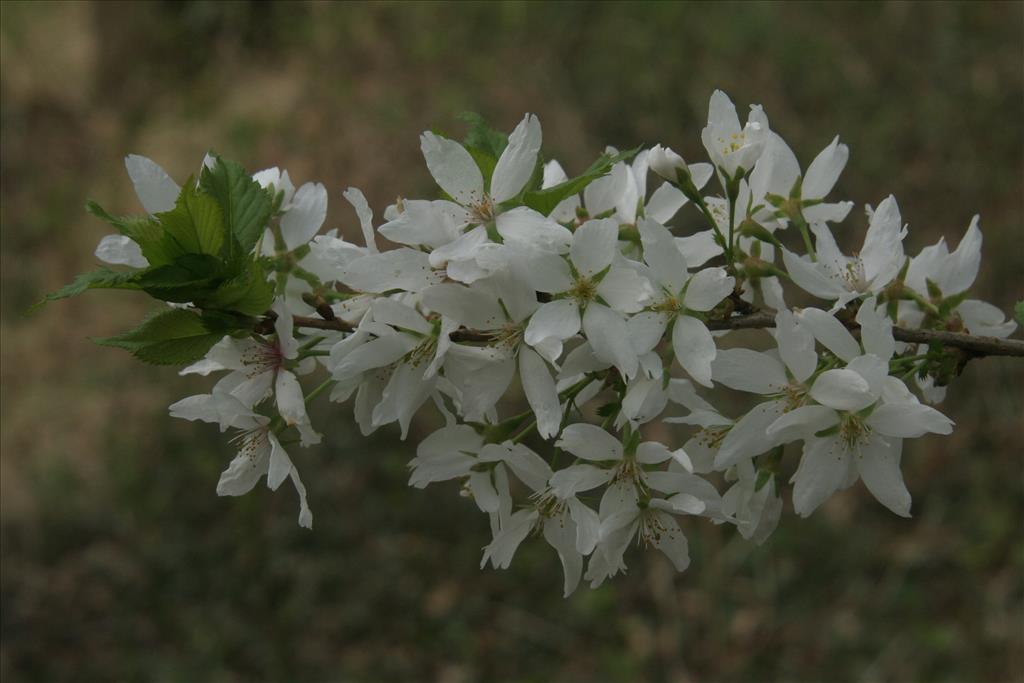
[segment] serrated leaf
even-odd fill
[[[638,153],[640,148],[630,150],[613,155],[604,154],[597,160],[582,174],[550,188],[528,192],[523,197],[523,204],[546,216],[551,213],[560,202],[567,198],[579,193],[595,180],[607,174],[616,163],[630,159]]]
[[[266,312],[273,303],[274,293],[274,285],[267,280],[262,268],[255,262],[249,262],[247,269],[235,277],[224,282],[204,302],[204,307],[209,308],[229,310],[251,316],[259,316]]]
[[[139,215],[117,216],[112,215],[95,202],[90,200],[86,204],[87,211],[94,216],[111,224],[122,234],[128,237],[138,244],[143,255],[152,266],[164,265],[172,262],[174,258],[184,253],[174,240],[168,238],[163,227],[152,217],[147,215]]]
[[[140,289],[135,279],[139,276],[139,271],[116,271],[106,268],[102,268],[91,272],[78,275],[72,282],[56,291],[46,294],[43,299],[34,305],[32,309],[38,308],[48,302],[73,297],[89,289]]]
[[[183,254],[197,254],[216,255],[220,253],[226,237],[226,230],[223,214],[217,199],[196,189],[194,182],[190,179],[185,185],[179,196],[174,209],[155,215],[166,232],[166,236],[178,246]]]
[[[273,209],[273,197],[256,182],[252,180],[240,164],[217,157],[213,168],[204,167],[200,177],[200,187],[216,200],[222,210],[228,234],[234,237],[226,243],[227,258],[233,258],[233,248],[237,244],[243,254],[248,254],[261,236]]]
[[[179,303],[194,302],[198,305],[219,286],[223,278],[223,265],[218,258],[209,255],[197,254],[187,254],[177,258],[173,264],[152,268],[138,274],[137,285],[152,296],[163,301]]]
[[[145,362],[161,365],[180,365],[190,363],[200,359],[224,336],[224,331],[210,329],[197,314],[183,309],[168,309],[152,315],[131,331],[113,337],[93,339],[98,344],[126,349]]]

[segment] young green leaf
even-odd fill
[[[274,286],[267,279],[258,263],[250,261],[242,273],[222,283],[204,302],[204,308],[228,310],[251,316],[259,316],[266,312],[273,304]]]
[[[89,289],[140,289],[137,283],[138,271],[116,271],[106,268],[101,268],[94,271],[78,275],[71,283],[54,292],[46,294],[42,300],[35,304],[32,308],[37,308],[48,302],[73,297]]]
[[[176,203],[175,208],[170,211],[156,214],[167,235],[186,254],[197,254],[218,255],[225,241],[226,233],[223,214],[215,198],[196,189],[194,182],[190,179],[185,185]]]
[[[607,174],[616,162],[629,160],[637,154],[640,147],[613,155],[604,154],[597,160],[581,175],[549,188],[525,193],[523,197],[523,204],[547,216],[561,201],[580,192],[593,181]]]
[[[131,331],[113,337],[93,339],[98,344],[126,349],[145,362],[161,365],[180,365],[193,362],[203,357],[226,333],[222,330],[213,330],[195,313],[182,309],[167,309],[152,315]]]
[[[1019,325],[1024,326],[1024,300],[1016,302],[1014,309],[1014,316]]]
[[[221,208],[229,234],[235,239],[226,241],[225,248],[229,260],[234,257],[233,250],[236,245],[240,248],[242,254],[248,254],[261,236],[273,210],[273,196],[250,178],[243,167],[237,163],[217,157],[213,167],[204,167],[200,177],[200,186],[206,193],[215,198]]]
[[[175,241],[167,237],[164,229],[153,217],[146,215],[115,216],[110,214],[97,203],[91,200],[86,203],[86,210],[94,216],[109,223],[124,235],[128,237],[138,244],[144,257],[148,260],[151,266],[159,266],[173,262],[174,258],[185,253]]]
[[[474,112],[464,112],[457,117],[469,124],[470,128],[462,144],[473,158],[480,169],[485,181],[485,186],[489,184],[498,160],[508,143],[508,136],[489,127],[481,115]]]

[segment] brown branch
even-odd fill
[[[1024,341],[944,331],[921,329],[909,329],[893,326],[893,335],[896,340],[908,343],[924,343],[939,342],[945,346],[961,349],[975,356],[1001,356],[1024,357]],[[774,326],[774,315],[762,312],[732,317],[725,320],[711,320],[706,324],[712,331],[769,328]],[[310,317],[294,316],[295,327],[339,331],[352,331],[355,326],[340,319],[328,320]],[[457,342],[491,342],[494,338],[494,333],[463,328],[450,333],[451,340]],[[856,333],[856,324],[847,326]]]

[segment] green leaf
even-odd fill
[[[174,258],[184,253],[174,240],[168,238],[164,229],[153,217],[146,215],[115,216],[110,214],[97,203],[91,200],[86,203],[86,210],[94,216],[111,224],[122,234],[128,237],[138,244],[144,257],[148,260],[151,266],[165,265],[172,262]]]
[[[273,302],[274,292],[274,285],[267,280],[264,272],[257,262],[249,261],[244,272],[224,282],[204,302],[204,308],[231,310],[250,316],[260,316],[268,310]]]
[[[180,365],[194,362],[204,356],[210,348],[224,336],[225,332],[221,330],[211,330],[197,314],[183,309],[168,309],[150,316],[134,329],[118,336],[93,339],[98,344],[126,349],[145,362],[161,365]]]
[[[1024,300],[1016,302],[1014,309],[1014,316],[1019,325],[1024,326]]]
[[[604,154],[597,160],[581,175],[550,188],[528,192],[523,197],[523,203],[527,206],[546,216],[563,200],[580,192],[593,181],[607,174],[616,163],[630,159],[638,153],[641,148],[637,148],[613,155]]]
[[[248,254],[256,244],[269,220],[273,209],[273,196],[256,182],[252,180],[240,164],[217,157],[213,168],[204,167],[200,177],[200,186],[206,193],[215,198],[221,209],[226,223],[228,233],[235,239],[227,241],[227,259],[233,258],[233,249],[236,243],[243,254]]]
[[[178,198],[174,209],[156,215],[166,232],[166,236],[178,246],[183,254],[200,254],[215,255],[219,254],[224,243],[226,234],[224,219],[220,206],[215,198],[196,189],[194,181],[189,179]]]
[[[72,282],[58,290],[45,295],[43,299],[34,305],[32,309],[38,308],[48,302],[73,297],[89,289],[140,289],[136,282],[139,272],[135,271],[116,271],[106,268],[102,268],[91,272],[78,275]]]
[[[137,283],[139,287],[155,298],[165,301],[180,303],[193,302],[199,305],[219,286],[224,277],[224,265],[217,257],[203,254],[187,254],[176,259],[174,263],[149,269],[138,274]]]
[[[469,124],[470,128],[462,144],[473,158],[479,167],[484,178],[485,186],[489,186],[490,181],[497,163],[508,142],[508,136],[501,132],[490,128],[481,115],[474,112],[464,112],[457,117]]]

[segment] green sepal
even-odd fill
[[[166,232],[166,239],[179,247],[183,254],[196,254],[219,255],[225,242],[226,231],[223,213],[217,199],[198,190],[195,185],[194,180],[190,178],[182,190],[173,210],[155,214]]]
[[[144,362],[160,365],[181,365],[199,361],[228,331],[224,329],[212,327],[198,315],[185,309],[167,309],[152,315],[131,331],[112,337],[92,339],[98,344],[126,349]]]
[[[639,152],[640,147],[613,155],[605,154],[600,157],[581,175],[549,188],[528,192],[523,195],[522,203],[546,216],[563,200],[580,192],[593,181],[607,174],[616,163],[630,159]]]
[[[1019,325],[1024,326],[1024,299],[1016,303],[1014,307],[1014,316]]]
[[[200,178],[200,187],[217,201],[221,209],[228,234],[234,238],[225,241],[226,257],[230,260],[235,257],[234,248],[238,247],[242,255],[249,253],[262,235],[273,210],[274,197],[251,178],[240,164],[217,156],[212,167],[204,166]]]
[[[113,216],[95,202],[89,199],[86,204],[86,209],[90,214],[107,222],[117,229],[120,233],[130,238],[139,246],[142,253],[151,266],[158,266],[170,263],[177,257],[185,253],[173,240],[167,238],[164,228],[151,216],[145,215]]]
[[[140,289],[136,282],[138,271],[115,271],[108,268],[101,268],[94,271],[78,275],[72,282],[53,292],[44,295],[43,299],[32,306],[31,311],[48,302],[73,297],[89,289]]]
[[[757,478],[755,484],[755,492],[759,491],[775,476],[775,472],[769,469],[760,469],[757,473]]]
[[[970,294],[969,290],[964,290],[963,292],[944,298],[938,307],[939,315],[942,319],[946,317],[955,309],[968,298]]]

